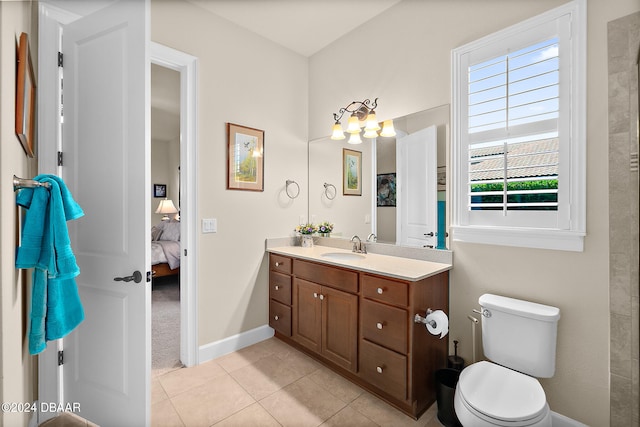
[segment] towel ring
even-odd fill
[[[323,185],[325,189],[324,193],[327,198],[327,199],[332,200],[336,197],[337,191],[336,187],[332,184],[326,183],[326,181]],[[333,194],[331,197],[329,189],[330,187],[333,188]]]
[[[285,189],[286,193],[289,198],[294,199],[298,197],[300,192],[300,188],[298,183],[293,180],[286,180],[286,187]],[[289,192],[289,186],[294,183],[297,188],[297,191],[295,195],[292,196]]]

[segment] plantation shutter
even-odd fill
[[[452,237],[453,241],[563,250],[582,251],[586,231],[586,0],[575,0],[452,50],[452,191]]]
[[[563,117],[569,117],[566,89],[561,84],[566,77],[568,67],[563,56],[566,43],[557,23],[549,23],[524,33],[498,46],[494,44],[468,53],[463,59],[461,70],[462,75],[463,129],[461,137],[467,149],[465,170],[466,184],[466,206],[470,223],[516,226],[521,225],[562,229],[559,211],[563,219],[567,216],[562,205],[562,153]]]

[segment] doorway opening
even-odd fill
[[[180,72],[157,64],[151,64],[151,179],[152,183],[150,221],[152,225],[151,259],[152,283],[151,301],[152,321],[151,341],[152,369],[154,376],[160,375],[183,366],[180,357],[181,332],[180,327],[181,310],[180,301],[181,222],[180,217],[181,202],[180,181]]]
[[[164,327],[165,321],[159,319],[165,330],[159,329],[158,334],[169,334],[174,340],[179,337],[179,344],[172,343],[179,348],[179,358],[172,349],[164,364],[164,369],[172,369],[172,363],[177,366],[195,366],[198,362],[197,325],[197,256],[196,240],[197,220],[197,169],[196,154],[197,150],[196,131],[197,110],[196,104],[197,58],[151,41],[150,48],[151,70],[151,122],[152,145],[151,162],[152,200],[150,209],[153,225],[161,225],[163,237],[158,239],[178,241],[179,253],[179,271],[177,275],[169,269],[169,273],[159,278],[158,267],[152,265],[152,270],[156,270],[154,285],[158,284],[158,290],[165,287],[169,294],[164,297],[173,300],[173,311],[179,311],[179,318],[171,317],[172,331]],[[178,213],[168,213],[169,219],[162,222],[162,215],[156,213],[161,202],[165,198],[172,201]],[[154,142],[154,126],[159,140]],[[179,130],[177,137],[171,128]],[[166,196],[155,198],[158,183],[158,196]],[[152,318],[155,311],[152,302]],[[155,351],[152,344],[152,360]],[[156,315],[160,306],[156,304]]]

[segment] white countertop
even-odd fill
[[[363,259],[339,259],[327,257],[326,253],[341,254],[351,254],[352,251],[325,246],[315,245],[310,248],[298,246],[280,246],[267,248],[268,252],[299,258],[352,269],[410,281],[417,281],[451,269],[453,265],[449,264],[371,253],[363,254]]]

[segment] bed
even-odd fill
[[[152,228],[151,256],[152,260],[152,277],[156,278],[166,276],[178,275],[180,271],[180,222],[175,220],[168,220],[160,223]]]

